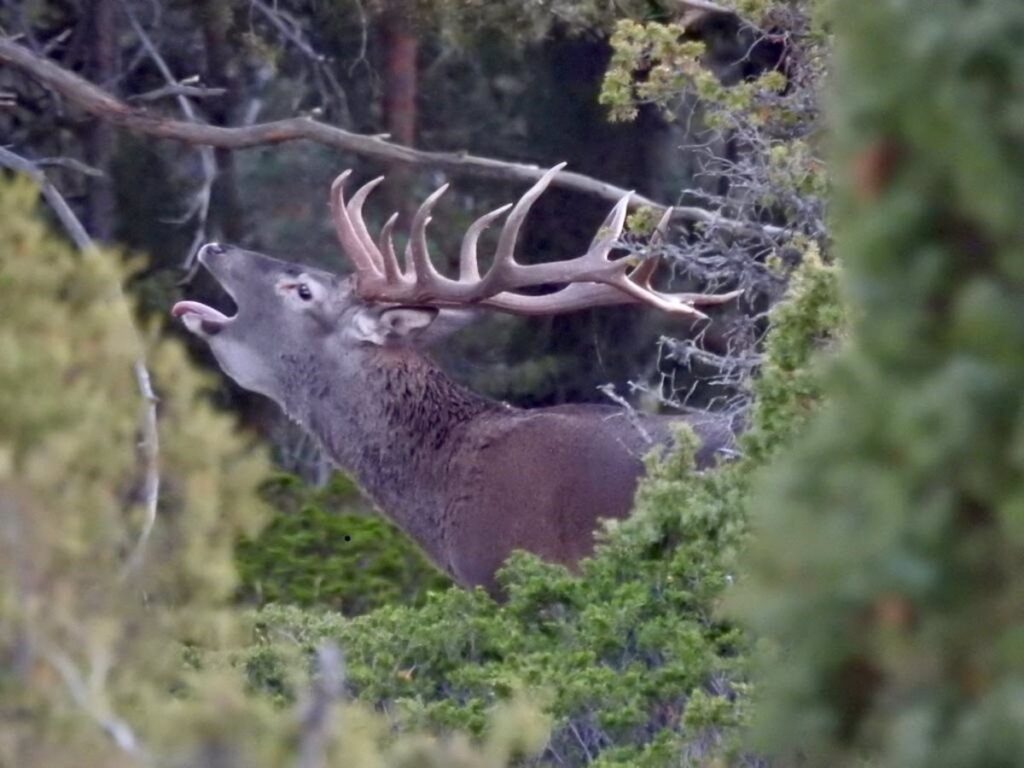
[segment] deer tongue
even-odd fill
[[[171,315],[176,318],[181,318],[186,327],[194,333],[201,331],[209,335],[217,333],[232,319],[213,307],[191,300],[175,302],[171,310]]]
[[[199,302],[189,300],[176,302],[171,309],[171,315],[176,318],[191,314],[198,315],[201,320],[223,324],[227,322],[231,319],[218,310],[214,308]]]

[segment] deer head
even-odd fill
[[[238,312],[230,318],[218,310],[195,301],[181,301],[173,306],[172,315],[181,318],[188,330],[206,341],[222,369],[242,387],[263,394],[284,405],[292,399],[287,387],[294,384],[296,360],[314,361],[329,359],[339,362],[351,360],[350,375],[358,372],[359,352],[370,348],[428,342],[426,331],[448,330],[466,319],[464,311],[444,310],[446,322],[436,322],[442,311],[429,307],[410,308],[366,302],[359,297],[352,278],[342,278],[320,269],[279,260],[232,246],[213,243],[203,247],[197,257],[235,303]]]
[[[444,185],[426,199],[413,218],[403,266],[399,263],[391,237],[397,214],[386,221],[376,242],[371,237],[362,215],[364,202],[383,177],[363,185],[346,204],[343,192],[348,170],[336,179],[331,190],[332,217],[341,247],[355,270],[348,278],[217,243],[205,245],[197,256],[239,307],[234,318],[194,301],[178,302],[171,311],[194,333],[207,341],[225,372],[244,387],[283,401],[282,376],[279,367],[293,356],[329,352],[334,356],[368,347],[425,346],[471,319],[475,310],[485,309],[520,315],[546,315],[617,304],[645,304],[678,315],[705,317],[696,307],[728,301],[741,292],[718,294],[661,293],[650,284],[658,265],[657,259],[608,258],[620,238],[629,202],[628,194],[613,208],[585,254],[563,261],[524,265],[515,260],[516,238],[529,209],[565,164],[559,164],[549,171],[513,205],[503,206],[480,217],[467,229],[460,251],[458,279],[447,278],[436,270],[428,251],[426,233],[433,208],[449,185]],[[476,247],[482,232],[510,209],[490,267],[482,276]],[[560,284],[565,287],[544,295],[521,294],[523,288]],[[669,209],[658,226],[661,232],[671,213]]]

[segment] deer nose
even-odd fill
[[[227,252],[228,247],[220,243],[212,242],[202,246],[197,253],[197,260],[201,263],[206,264],[208,258],[221,256]]]
[[[227,247],[217,242],[213,242],[205,245],[200,249],[200,254],[217,255],[221,255],[227,251]]]

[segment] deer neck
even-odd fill
[[[368,349],[355,367],[351,361],[324,366],[322,361],[289,360],[288,368],[295,376],[286,389],[296,395],[283,405],[289,414],[319,439],[330,458],[351,476],[390,519],[412,537],[442,567],[446,566],[444,509],[446,498],[460,479],[449,476],[448,467],[469,426],[484,415],[508,408],[475,394],[453,382],[430,360],[414,350]]]

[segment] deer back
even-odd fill
[[[601,519],[622,519],[629,514],[647,454],[668,448],[680,418],[642,416],[612,406],[570,405],[547,408],[485,413],[475,420],[460,451],[453,458],[452,475],[463,478],[449,499],[445,517],[445,541],[450,560],[445,566],[458,582],[494,589],[493,574],[513,550],[526,550],[548,561],[572,567],[593,551],[595,531]],[[715,463],[718,451],[732,445],[733,434],[726,421],[716,417],[701,417],[690,424],[702,442],[697,457],[698,467],[707,467]]]

